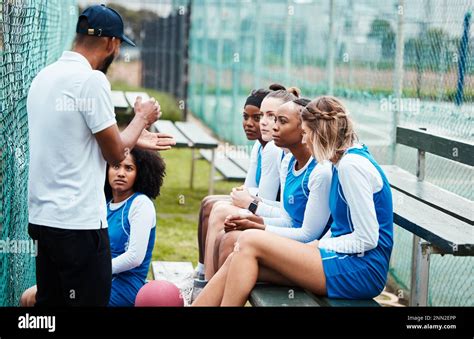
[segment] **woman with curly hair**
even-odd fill
[[[105,191],[107,202],[107,217],[112,263],[112,285],[109,306],[134,306],[135,297],[141,287],[145,284],[155,241],[156,219],[156,211],[152,200],[159,195],[165,173],[165,163],[158,153],[134,148],[121,163],[112,166],[108,164]],[[35,305],[36,287],[35,285],[24,292],[20,302],[21,306],[31,306]]]
[[[108,167],[108,180],[105,186],[106,196],[113,196],[107,205],[107,218],[109,226],[109,233],[112,262],[112,287],[108,306],[133,306],[136,295],[141,287],[145,284],[155,240],[156,212],[152,199],[154,199],[159,195],[165,173],[165,165],[162,159],[155,153],[134,148],[120,164]]]

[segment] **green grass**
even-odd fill
[[[200,202],[208,194],[208,188],[210,165],[206,160],[197,160],[195,169],[194,190],[190,190],[191,151],[187,149],[174,149],[161,153],[166,163],[166,175],[160,196],[155,201],[157,217],[156,240],[152,260],[175,261],[191,261],[195,266],[198,259],[198,251],[197,230]],[[214,194],[228,194],[233,187],[241,185],[239,183],[222,181],[216,181]]]

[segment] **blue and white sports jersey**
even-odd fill
[[[266,231],[301,242],[306,243],[323,237],[331,225],[331,221],[329,205],[329,200],[332,172],[332,166],[330,162],[317,163],[312,170],[309,167],[315,163],[314,159],[310,158],[303,168],[297,171],[294,169],[295,161],[291,154],[286,157],[282,166],[282,175],[281,179],[283,190],[284,201],[277,205],[270,205],[265,201],[259,205],[257,212],[267,213],[268,217],[263,217]],[[290,188],[291,193],[285,193],[288,173],[291,173]],[[275,211],[275,217],[271,212]],[[295,196],[300,197],[295,200]]]
[[[389,183],[384,173],[368,151],[366,145],[361,148],[355,147],[348,150],[340,162],[347,161],[351,156],[350,165],[345,167],[344,178],[346,185],[346,195],[340,179],[341,174],[334,165],[330,194],[330,208],[333,221],[331,227],[331,238],[325,238],[320,241],[319,247],[326,279],[326,285],[328,296],[334,298],[344,298],[359,299],[372,298],[382,291],[386,282],[393,243],[393,209],[391,192]],[[376,178],[381,179],[380,188],[374,191],[374,187],[379,187]],[[349,206],[347,197],[350,190],[351,201]]]
[[[145,284],[147,275],[150,265],[155,238],[156,225],[153,225],[150,231],[145,257],[141,264],[133,268],[113,275],[111,297],[109,305],[114,306],[133,306],[136,294],[141,287]],[[110,209],[110,201],[107,205],[107,210],[108,230],[110,242],[110,247],[112,259],[116,258],[125,253],[128,249],[130,238],[130,228],[129,213],[133,202],[137,197],[145,195],[139,193],[134,193],[122,206],[114,210]]]
[[[378,224],[379,222],[379,234],[377,247],[381,249],[386,260],[388,263],[393,243],[393,209],[391,191],[388,181],[382,170],[370,154],[366,146],[362,148],[352,148],[347,151],[347,154],[356,154],[368,159],[377,170],[382,178],[383,182],[383,188],[378,192],[373,194],[373,198]],[[349,206],[347,204],[342,187],[340,183],[337,169],[333,166],[333,172],[330,196],[330,204],[331,214],[333,218],[333,222],[331,228],[331,233],[333,238],[354,232],[354,227],[351,218]],[[354,253],[362,252],[355,248]]]
[[[261,198],[276,201],[280,185],[279,181],[274,179],[279,177],[280,173],[280,167],[283,150],[275,145],[273,141],[268,142],[263,148],[259,141],[256,141],[252,150],[249,168],[244,185],[249,189],[250,194],[257,195]]]
[[[260,143],[258,150],[257,159],[256,178],[257,187],[261,186],[260,185],[262,170],[262,146]]]
[[[291,218],[293,227],[297,228],[301,227],[303,223],[305,210],[310,191],[308,185],[310,175],[317,163],[315,159],[311,157],[303,172],[296,175],[294,172],[294,166],[296,161],[295,157],[292,156],[289,163],[283,193],[283,204],[286,211]]]

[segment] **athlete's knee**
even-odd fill
[[[207,196],[201,201],[201,205],[200,207],[201,213],[208,214],[209,214],[215,202],[215,200],[211,197],[213,196]]]
[[[229,206],[229,203],[225,201],[219,200],[215,201],[213,201],[212,204],[213,209],[220,209],[218,210],[224,209]]]
[[[229,205],[221,202],[217,202],[213,204],[210,214],[210,218],[211,217],[215,219],[224,219],[229,213]]]
[[[221,241],[224,246],[235,243],[238,238],[238,233],[240,233],[241,232],[237,232],[233,231],[235,232],[229,232],[224,234],[222,237]]]
[[[27,291],[24,291],[22,295],[21,294],[20,302],[20,306],[23,307],[28,307],[28,295]]]
[[[223,235],[221,239],[220,250],[221,253],[226,253],[233,252],[235,248],[235,245],[238,240],[239,236],[241,232],[228,232]]]
[[[247,251],[250,250],[257,248],[261,237],[262,232],[263,231],[254,229],[250,229],[242,232],[241,233],[238,237],[238,238],[235,242],[234,248],[234,252],[239,252],[243,250]]]
[[[37,292],[36,286],[33,286],[24,291],[20,299],[20,306],[25,307],[33,307],[36,301],[36,290]]]
[[[201,207],[204,208],[208,208],[212,207],[213,204],[217,201],[216,196],[211,195],[203,198],[201,202]]]

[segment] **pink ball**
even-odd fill
[[[145,284],[139,291],[136,297],[135,302],[135,307],[157,307],[161,306],[178,307],[184,307],[184,301],[179,289],[172,283],[167,281],[161,280],[154,280]]]

